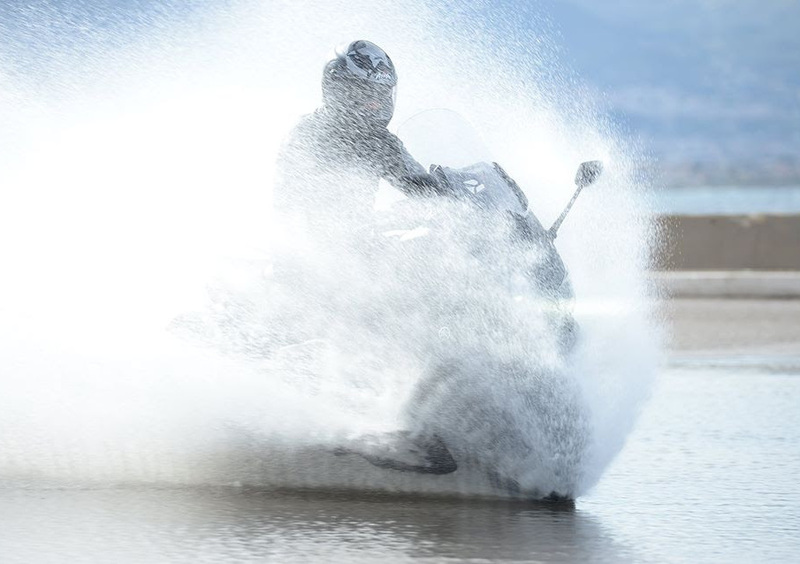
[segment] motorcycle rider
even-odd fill
[[[292,131],[283,146],[278,159],[278,173],[274,196],[275,208],[285,216],[300,217],[310,230],[329,237],[338,233],[346,233],[370,222],[379,181],[383,179],[408,196],[433,195],[441,192],[437,182],[408,152],[398,138],[386,129],[394,113],[397,76],[392,60],[380,47],[368,41],[357,40],[336,52],[336,56],[325,65],[322,80],[323,103],[316,111],[302,118]]]

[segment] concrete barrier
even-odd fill
[[[687,216],[668,215],[658,217],[656,221],[660,232],[660,244],[653,258],[653,270],[688,270],[692,271],[711,270],[723,271],[742,270],[800,270],[800,215]]]

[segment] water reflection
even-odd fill
[[[80,491],[0,490],[0,515],[13,513],[10,527],[0,531],[0,544],[13,561],[61,561],[72,556],[81,560],[104,559],[118,562],[151,561],[202,561],[219,562],[265,560],[285,561],[306,560],[342,561],[379,560],[398,562],[411,560],[472,559],[502,561],[629,561],[634,559],[628,548],[618,543],[594,518],[570,504],[538,505],[523,502],[419,498],[337,492],[280,492],[222,488],[218,489],[165,489]]]

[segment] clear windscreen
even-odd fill
[[[441,165],[453,168],[461,168],[480,162],[489,162],[493,160],[487,147],[476,130],[468,121],[455,111],[443,109],[431,109],[417,114],[405,122],[398,130],[398,135],[411,155],[427,169],[433,164]]]
[[[480,162],[488,162],[492,161],[490,152],[475,128],[462,116],[455,111],[444,109],[429,109],[414,115],[401,125],[396,133],[412,157],[428,171],[432,164],[441,165],[453,168],[462,168]],[[395,202],[405,199],[404,195],[382,179],[379,184],[379,189],[376,195],[375,206],[376,211],[383,211],[390,208]]]

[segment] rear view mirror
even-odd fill
[[[577,171],[575,178],[575,183],[578,187],[583,188],[590,185],[595,182],[602,172],[603,170],[603,165],[602,161],[597,160],[593,161],[589,161],[581,163]]]

